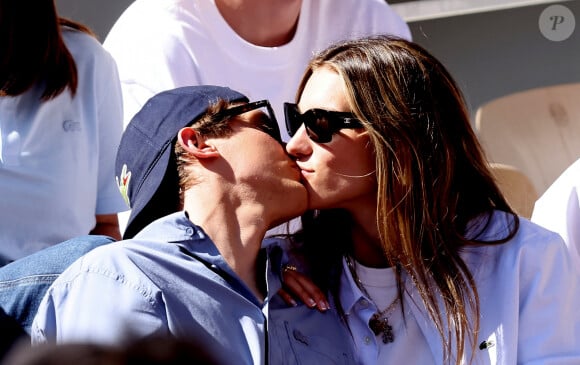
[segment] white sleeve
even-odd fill
[[[566,170],[546,191],[535,204],[531,220],[536,223],[544,227],[561,235],[580,266],[580,158]]]
[[[98,180],[96,208],[96,214],[114,214],[128,209],[122,198],[115,180],[115,160],[123,129],[123,104],[119,78],[115,62],[109,54],[103,50],[103,56],[98,60],[96,73],[100,76],[94,80],[98,83],[95,87],[96,93],[95,98],[98,104],[96,108],[97,114],[98,148]]]

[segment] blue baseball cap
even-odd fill
[[[152,221],[177,211],[180,206],[177,168],[173,151],[179,130],[194,123],[207,112],[208,108],[220,99],[230,102],[249,102],[248,98],[242,94],[226,87],[204,85],[178,88],[162,92],[152,97],[132,119],[126,128],[121,139],[116,158],[116,178],[123,197],[132,210],[123,237],[125,239],[131,238]]]

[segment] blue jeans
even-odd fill
[[[16,320],[29,335],[30,328],[39,305],[48,288],[57,277],[70,265],[77,259],[94,248],[115,241],[108,236],[87,235],[74,238],[42,250],[30,255],[12,262],[0,268],[0,306],[6,314]]]

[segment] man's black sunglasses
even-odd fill
[[[330,111],[322,109],[311,109],[301,114],[298,109],[297,105],[293,103],[284,103],[284,108],[286,127],[290,137],[295,134],[302,124],[304,124],[307,134],[312,141],[319,143],[327,143],[332,140],[332,136],[340,130],[345,128],[354,129],[363,127],[362,123],[351,113],[345,112]]]
[[[260,101],[252,102],[226,109],[216,114],[213,118],[218,119],[230,118],[247,112],[261,108],[266,108],[268,115],[264,114],[259,123],[251,125],[251,127],[255,128],[269,135],[279,142],[283,143],[280,131],[275,114],[268,100],[262,100]]]

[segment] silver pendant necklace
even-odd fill
[[[368,324],[370,328],[376,336],[380,335],[384,344],[392,343],[395,339],[393,329],[389,322],[389,316],[395,309],[399,301],[398,295],[389,306],[384,309],[374,313],[370,319]],[[353,260],[350,256],[346,256],[346,261],[352,276],[360,290],[365,294],[365,296],[372,300],[369,294],[357,274],[355,269]]]

